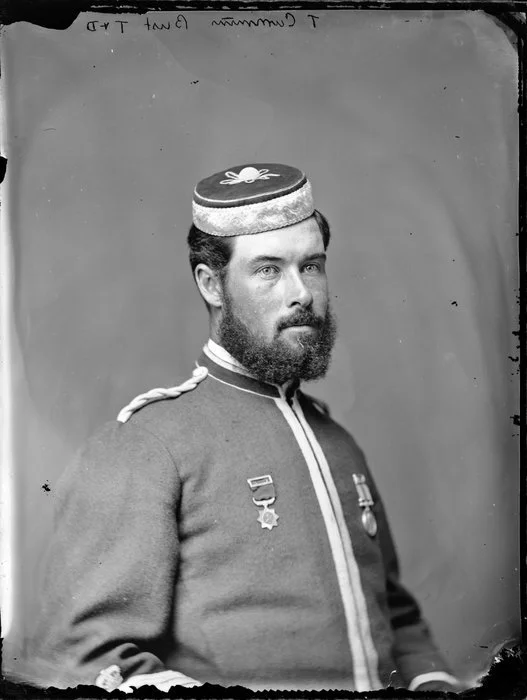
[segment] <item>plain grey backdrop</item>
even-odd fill
[[[20,663],[38,604],[37,572],[51,528],[55,482],[84,439],[138,393],[186,380],[207,334],[206,312],[192,281],[184,240],[191,220],[191,194],[197,179],[243,162],[287,162],[305,170],[312,181],[317,206],[330,219],[329,280],[340,332],[329,377],[307,389],[330,403],[333,416],[351,431],[366,453],[384,498],[399,549],[404,579],[420,601],[439,642],[456,671],[469,678],[484,670],[498,645],[519,636],[518,531],[518,438],[511,416],[518,412],[517,322],[517,54],[499,23],[482,12],[316,11],[316,28],[306,12],[294,12],[295,27],[210,26],[221,17],[268,18],[291,25],[284,13],[184,13],[189,28],[173,13],[149,14],[149,22],[170,23],[170,29],[149,30],[142,15],[83,15],[65,32],[19,23],[2,30],[8,202],[9,290],[10,391],[15,482],[14,616],[4,652],[5,667]]]

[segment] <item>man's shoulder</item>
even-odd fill
[[[167,419],[183,404],[188,411],[189,406],[196,405],[195,401],[185,401],[186,397],[193,395],[200,385],[204,384],[208,376],[208,370],[204,367],[196,367],[191,376],[183,380],[164,387],[155,387],[135,396],[132,400],[121,409],[116,419],[120,423],[125,424],[133,418],[135,424],[137,420],[144,422],[154,419],[159,420]]]
[[[329,419],[331,418],[330,410],[329,406],[326,402],[319,398],[312,395],[308,394],[302,390],[300,393],[301,398],[306,405],[315,410],[321,415]]]
[[[180,452],[183,444],[186,450],[198,446],[202,448],[218,439],[218,435],[231,426],[233,413],[240,412],[240,399],[239,392],[225,391],[223,384],[217,382],[205,367],[201,366],[186,378],[177,379],[163,387],[157,387],[137,396],[119,412],[114,423],[120,428],[123,435],[132,435],[136,432],[149,432],[161,440],[169,449],[173,448]]]
[[[201,427],[209,421],[213,412],[214,395],[211,391],[211,382],[206,373],[202,373],[196,378],[195,374],[179,381],[179,378],[165,387],[157,387],[137,396],[119,412],[115,422],[126,431],[149,431],[164,441],[182,434],[191,439],[192,435],[200,431]]]
[[[209,413],[211,400],[204,389],[205,381],[197,382],[193,390],[188,388],[177,395],[175,388],[185,382],[175,383],[166,390],[159,387],[155,388],[156,400],[150,391],[137,396],[142,397],[149,393],[148,401],[135,403],[135,398],[117,416],[98,425],[86,438],[79,447],[67,471],[75,471],[79,469],[91,473],[111,471],[119,472],[123,470],[123,465],[135,469],[140,465],[166,463],[167,468],[175,455],[174,448],[183,444],[190,447],[192,443],[197,443],[206,432],[203,427],[207,425],[207,404]],[[167,391],[167,396],[161,396],[161,391]]]
[[[363,451],[352,433],[332,416],[328,404],[321,399],[305,393],[302,389],[300,393],[300,402],[304,411],[310,421],[316,423],[328,438],[345,441],[360,458],[365,461],[365,456]]]

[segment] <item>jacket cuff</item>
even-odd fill
[[[412,691],[417,690],[420,685],[434,681],[440,681],[448,683],[455,686],[460,682],[455,677],[448,673],[443,671],[435,671],[433,672],[423,673],[413,678],[408,686],[408,690]]]
[[[166,691],[174,686],[193,687],[203,685],[202,683],[177,671],[168,670],[155,673],[145,674],[140,674],[132,676],[124,683],[118,686],[118,690],[126,692],[130,692],[139,687],[148,685],[154,686],[162,691]]]

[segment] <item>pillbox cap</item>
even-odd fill
[[[252,234],[282,228],[299,222],[310,217],[314,211],[314,207],[311,185],[302,171],[289,165],[266,163],[235,166],[228,170],[217,173],[200,181],[194,190],[193,203],[193,222],[201,230],[211,235],[222,236],[232,236]]]

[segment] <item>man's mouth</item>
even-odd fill
[[[315,317],[311,315],[304,315],[303,317],[299,317],[291,319],[287,321],[283,321],[279,326],[279,330],[283,330],[289,328],[301,330],[313,330],[318,329],[322,326],[322,321]]]

